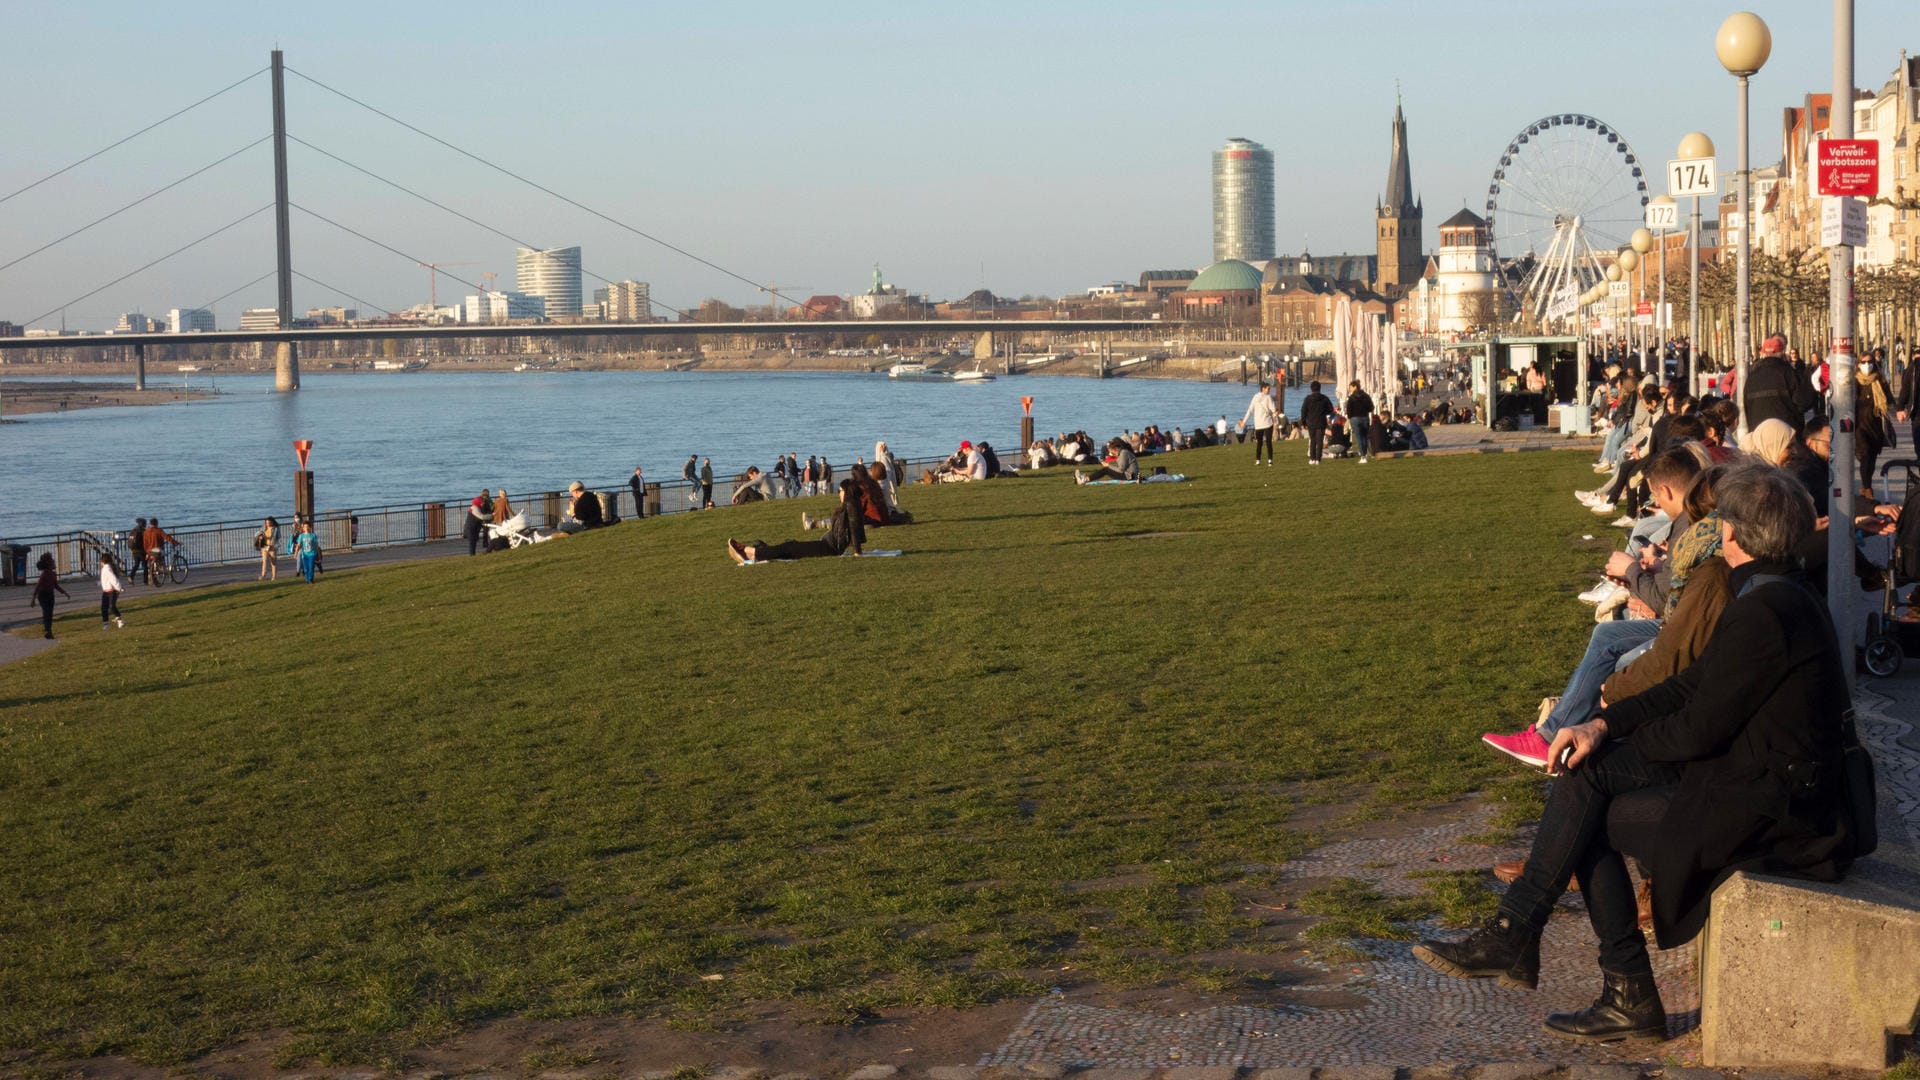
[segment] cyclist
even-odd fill
[[[144,533],[144,548],[146,553],[149,584],[157,587],[165,581],[166,569],[164,563],[166,545],[178,543],[177,539],[163,529],[157,517],[148,518],[148,525]]]

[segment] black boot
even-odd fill
[[[1466,978],[1498,977],[1502,986],[1535,989],[1538,981],[1540,932],[1513,922],[1509,916],[1499,914],[1488,920],[1464,940],[1457,942],[1427,940],[1414,947],[1413,954],[1429,966],[1445,974]]]
[[[1552,1033],[1580,1041],[1607,1042],[1630,1038],[1665,1038],[1667,1030],[1664,1010],[1653,975],[1624,975],[1605,972],[1603,993],[1591,1007],[1580,1012],[1551,1014],[1545,1021],[1545,1028]]]

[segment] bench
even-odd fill
[[[1846,880],[1832,884],[1737,873],[1714,892],[1709,920],[1700,940],[1703,1058],[1708,1067],[1785,1067],[1834,1066],[1879,1072],[1897,1063],[1914,1044],[1915,1025],[1920,1022],[1920,854],[1913,849],[1882,785],[1880,851],[1855,865]]]

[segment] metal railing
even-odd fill
[[[331,551],[418,545],[462,538],[469,497],[320,511],[315,515],[315,531],[323,550]],[[124,566],[128,550],[127,533],[110,530],[78,530],[0,541],[0,562],[15,564],[13,547],[25,547],[25,574],[16,581],[8,564],[0,579],[13,584],[28,584],[36,576],[33,566],[42,554],[53,554],[57,574],[66,576],[90,573],[97,565],[99,551],[112,550]],[[192,567],[244,564],[260,558],[252,542],[266,515],[252,518],[165,526]],[[566,490],[509,493],[507,500],[514,513],[524,513],[529,527],[556,527],[569,504]],[[697,510],[697,485],[677,477],[668,481],[646,481],[647,517]],[[626,481],[588,485],[590,491],[611,495],[619,519],[636,517],[633,492]],[[730,506],[737,480],[716,478],[711,496],[716,507]],[[939,463],[943,458],[898,459],[905,482],[911,483],[920,469]],[[291,534],[292,513],[279,517],[278,547],[283,551]],[[774,482],[777,497],[796,497],[792,491]],[[835,482],[846,477],[849,466],[834,466]]]

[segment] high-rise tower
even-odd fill
[[[516,254],[516,285],[519,292],[545,300],[546,318],[578,318],[582,313],[581,248],[572,247],[541,250],[518,248]]]
[[[1213,262],[1235,259],[1258,264],[1275,257],[1275,206],[1273,153],[1259,144],[1242,138],[1233,138],[1212,155],[1213,231]]]
[[[1385,194],[1376,204],[1377,232],[1377,273],[1376,290],[1385,293],[1410,288],[1424,273],[1424,258],[1422,250],[1422,206],[1412,188],[1404,114],[1397,98],[1392,128],[1392,147]]]

